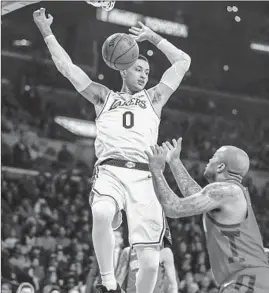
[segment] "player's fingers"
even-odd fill
[[[53,20],[53,16],[50,14],[49,13],[48,18],[51,20]]]
[[[175,149],[177,146],[177,140],[176,139],[172,139],[172,142]]]
[[[33,12],[34,17],[35,16],[39,16],[40,14],[40,10],[37,10]]]
[[[140,38],[137,36],[132,34],[128,34],[129,36],[135,40],[138,40]]]
[[[162,155],[164,153],[164,149],[161,147],[162,146],[156,145],[157,146],[158,154],[158,155]]]
[[[131,28],[130,27],[129,32],[133,34],[133,35],[137,35],[136,36],[140,34],[140,32],[135,30]]]
[[[168,152],[170,150],[165,141],[163,144],[162,142],[162,146],[163,150]]]
[[[158,150],[157,145],[154,145],[153,147],[152,145],[153,153],[155,156],[158,155]]]
[[[45,15],[45,10],[46,12],[45,8],[41,8],[40,11],[41,15]]]
[[[173,147],[169,141],[166,141],[165,143],[167,147],[169,150],[173,150]]]
[[[144,151],[148,158],[149,159],[152,157],[150,153],[151,152],[145,151]]]
[[[182,141],[182,137],[180,137],[177,142],[177,145],[181,147]]]
[[[167,155],[169,151],[169,149],[167,148],[163,148],[163,154],[165,157],[165,159]]]
[[[139,20],[138,24],[143,28],[146,26],[141,22]]]
[[[129,29],[132,29],[136,31],[141,32],[142,29],[134,26],[133,26]]]
[[[156,145],[156,150],[157,148],[158,155],[162,154],[162,147],[158,145]]]
[[[154,155],[156,154],[155,146],[150,146],[153,156]]]

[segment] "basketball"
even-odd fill
[[[139,48],[137,42],[130,36],[126,34],[122,33],[117,33],[108,37],[105,41],[102,47],[102,53],[103,59],[107,65],[111,68],[115,70],[124,70],[129,68],[135,63],[138,58],[139,54]]]

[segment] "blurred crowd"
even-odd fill
[[[208,161],[219,147],[226,145],[234,145],[241,148],[247,152],[251,161],[251,168],[269,171],[269,121],[265,121],[257,119],[251,119],[247,120],[239,119],[230,119],[226,117],[214,116],[216,115],[189,114],[182,112],[168,110],[163,112],[160,127],[159,141],[169,140],[183,136],[183,150],[182,157],[202,161]]]
[[[93,285],[98,275],[98,270],[94,253],[91,235],[92,222],[91,211],[89,207],[88,200],[91,184],[88,176],[74,176],[69,172],[64,172],[54,175],[46,173],[35,176],[19,174],[15,176],[12,172],[4,171],[1,178],[2,194],[1,202],[2,222],[2,286],[10,288],[9,293],[14,292],[21,282],[30,282],[35,288],[36,292],[48,293],[56,291],[70,293],[89,293],[94,292]],[[179,293],[211,293],[216,292],[216,286],[211,276],[201,223],[200,217],[191,217],[186,219],[174,220],[169,219],[173,240],[173,249],[179,284]],[[253,185],[251,178],[247,178],[246,184],[253,195],[253,204],[264,239],[265,246],[269,244],[269,234],[267,228],[269,224],[269,182],[263,190]],[[195,164],[189,171],[201,185],[205,183]],[[176,186],[171,177],[171,173],[167,172],[166,175],[172,188],[178,193]],[[124,246],[128,245],[126,229],[123,229]]]
[[[91,237],[92,220],[88,200],[91,184],[89,179],[92,172],[90,168],[77,164],[74,154],[69,150],[67,144],[63,143],[61,151],[57,151],[50,146],[46,150],[40,148],[40,138],[58,138],[60,128],[53,121],[55,114],[84,119],[94,120],[94,110],[83,99],[78,98],[76,106],[58,107],[51,102],[44,103],[38,96],[37,92],[26,86],[22,92],[16,92],[11,85],[2,87],[2,134],[12,134],[17,140],[12,146],[2,139],[2,165],[37,170],[39,175],[35,176],[29,171],[14,175],[14,170],[7,168],[2,172],[1,184],[2,188],[1,208],[2,214],[2,291],[6,293],[14,293],[22,282],[28,282],[34,286],[36,292],[43,293],[94,293],[94,286],[98,279],[98,268]],[[182,158],[194,162],[189,169],[190,173],[202,187],[206,184],[199,167],[199,161],[207,161],[221,145],[230,144],[240,147],[249,153],[252,169],[268,170],[269,162],[269,132],[268,121],[254,120],[230,119],[213,115],[191,114],[186,112],[169,109],[169,105],[163,110],[159,142],[183,136]],[[177,220],[168,220],[171,228],[174,254],[180,293],[217,293],[217,287],[211,275],[200,216]],[[264,245],[269,247],[269,180],[263,188],[255,185],[252,177],[247,177],[244,184],[249,188],[255,213],[264,239]],[[176,193],[181,194],[171,173],[167,169],[166,176],[171,187]],[[125,243],[121,248],[128,245],[127,229],[120,230]]]
[[[35,177],[24,175],[20,178],[12,179],[3,171],[2,176],[2,258],[2,283],[7,282],[15,290],[19,283],[27,281],[33,284],[37,292],[48,293],[56,285],[66,292],[76,286],[82,286],[85,281],[93,263],[93,250],[91,236],[91,222],[90,211],[87,201],[90,186],[87,180],[82,178],[77,182],[66,174],[55,177],[43,175]]]
[[[45,148],[41,145],[39,137],[37,136],[35,132],[25,130],[21,130],[16,136],[17,141],[12,145],[6,144],[4,137],[1,142],[2,151],[1,160],[2,164],[6,166],[10,166],[27,169],[41,169],[49,171],[55,170],[60,170],[66,168],[75,168],[79,163],[76,159],[74,155],[69,149],[67,143],[63,142],[59,151],[53,148],[53,146],[48,144]]]

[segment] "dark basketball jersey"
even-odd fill
[[[254,275],[248,274],[243,278],[239,276],[242,280],[244,279],[244,283],[249,284],[249,288],[253,288],[256,279],[255,270],[260,271],[261,268],[263,272],[268,273],[268,280],[269,278],[269,267],[267,263],[266,256],[264,252],[262,238],[259,229],[251,204],[249,195],[247,189],[239,183],[234,181],[230,181],[231,183],[236,184],[241,188],[247,201],[247,215],[245,220],[241,224],[228,225],[224,225],[217,222],[209,213],[205,214],[203,220],[206,237],[209,256],[212,272],[216,281],[221,285],[238,276],[238,272],[251,269],[254,269]],[[256,291],[259,292],[269,292],[269,284],[268,286],[268,291]],[[264,284],[269,281],[261,280]]]

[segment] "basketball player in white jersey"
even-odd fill
[[[136,293],[136,275],[139,270],[139,266],[136,251],[131,247],[127,247],[122,251],[116,271],[116,278],[123,291],[126,293]],[[176,276],[176,272],[174,264],[174,260],[172,251],[168,245],[160,250],[160,254],[159,267],[158,273],[157,282],[154,289],[154,293],[178,293],[178,285]]]
[[[105,86],[92,81],[81,69],[74,64],[68,55],[55,38],[50,27],[54,17],[45,15],[45,9],[41,8],[33,13],[34,20],[42,35],[47,45],[57,69],[72,83],[76,90],[94,105],[97,117],[96,121],[97,135],[95,143],[96,155],[98,159],[95,168],[95,180],[90,197],[90,201],[93,217],[93,226],[92,235],[94,247],[100,269],[102,284],[99,288],[101,292],[120,292],[115,279],[113,264],[113,254],[115,241],[113,231],[121,225],[121,210],[125,209],[127,216],[130,244],[135,247],[139,263],[139,270],[136,282],[137,293],[152,293],[157,279],[159,263],[159,253],[165,230],[165,219],[162,208],[155,194],[150,172],[148,168],[148,159],[144,152],[157,142],[158,130],[162,108],[180,84],[191,63],[190,57],[185,53],[141,23],[139,28],[134,26],[129,30],[133,38],[139,42],[147,40],[161,50],[171,63],[171,67],[164,73],[160,81],[155,87],[145,90],[150,70],[148,60],[144,57],[140,57],[132,67],[120,72],[123,83],[121,92],[113,92]]]

